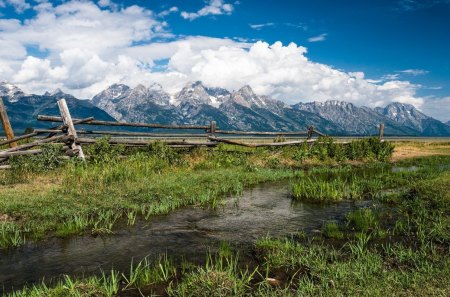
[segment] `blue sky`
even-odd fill
[[[394,101],[411,103],[441,120],[450,120],[450,0],[440,0],[315,1],[195,0],[111,1],[54,1],[0,0],[0,45],[7,49],[0,50],[0,79],[10,81],[35,92],[58,87],[87,98],[110,83],[123,82],[130,84],[157,82],[174,91],[187,81],[201,79],[207,84],[234,89],[248,82],[256,91],[289,102],[335,99],[350,101],[360,105],[378,106]],[[117,23],[134,22],[130,27],[114,24],[115,19]],[[95,65],[96,72],[85,65]],[[295,42],[295,48],[287,46]],[[56,45],[49,42],[53,38]]]

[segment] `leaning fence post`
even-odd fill
[[[379,140],[382,141],[384,136],[384,125],[382,122],[379,126]]]
[[[77,139],[77,133],[74,125],[68,108],[67,103],[65,99],[58,100],[58,105],[64,125],[66,126],[68,130],[68,134],[72,139],[71,147],[74,152],[77,152],[78,156],[78,158],[82,159],[84,161],[85,160],[85,156],[82,149],[81,145],[80,145],[76,143]]]
[[[2,98],[0,98],[0,120],[2,121],[3,127],[8,141],[15,138],[14,133],[9,120]],[[18,143],[14,142],[10,142],[9,144],[10,148],[16,147]]]
[[[216,132],[216,126],[217,128],[216,121],[211,121],[210,124],[210,136],[214,137]]]

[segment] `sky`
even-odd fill
[[[122,83],[130,85],[160,83],[169,93],[175,93],[189,82],[200,80],[207,86],[225,88],[231,91],[248,84],[260,95],[267,95],[290,104],[299,102],[341,100],[370,107],[383,106],[391,102],[410,103],[433,117],[445,121],[450,120],[450,0],[340,0],[317,0],[313,1],[293,0],[197,0],[81,1],[0,0],[0,79],[17,85],[27,92],[40,94],[57,88],[81,98],[90,98],[111,84]]]

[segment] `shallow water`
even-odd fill
[[[221,241],[227,241],[239,248],[247,248],[259,238],[268,234],[275,237],[293,234],[301,230],[312,231],[321,227],[324,221],[341,219],[349,210],[366,205],[369,202],[346,202],[328,205],[314,205],[295,202],[290,198],[289,182],[285,181],[280,183],[267,183],[245,191],[240,197],[230,197],[224,200],[226,204],[215,209],[204,209],[196,207],[189,207],[177,210],[167,215],[154,217],[147,221],[137,221],[134,226],[121,228],[112,235],[101,237],[86,236],[63,239],[54,238],[43,242],[28,244],[18,249],[0,252],[0,283],[5,291],[21,288],[25,283],[34,283],[44,279],[48,281],[63,274],[76,275],[99,273],[100,269],[107,270],[113,268],[128,272],[131,260],[135,261],[147,256],[154,258],[164,253],[176,259],[183,257],[191,261],[204,261],[207,251],[216,249]]]

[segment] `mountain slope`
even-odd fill
[[[326,119],[338,125],[345,134],[362,135],[374,135],[378,133],[378,128],[380,123],[385,123],[385,133],[388,135],[409,135],[413,136],[419,133],[415,130],[398,124],[392,120],[382,115],[367,107],[358,107],[350,103],[334,100],[323,102],[299,103],[293,106],[294,108],[317,114]]]
[[[439,121],[422,113],[413,106],[409,104],[395,102],[390,104],[383,108],[379,107],[374,109],[376,112],[390,119],[404,127],[406,127],[418,131],[420,135],[425,136],[446,136],[450,135],[450,127]]]
[[[29,95],[25,94],[19,90],[12,95],[1,95],[2,98],[13,128],[16,133],[22,133],[27,127],[40,128],[50,127],[56,123],[37,121],[36,117],[41,114],[46,115],[54,115],[58,116],[60,114],[56,101],[62,98],[66,99],[69,109],[73,118],[84,118],[92,116],[97,119],[104,120],[113,121],[115,120],[104,111],[92,105],[92,103],[88,100],[80,100],[70,95],[62,93],[59,89],[55,92],[42,95]]]

